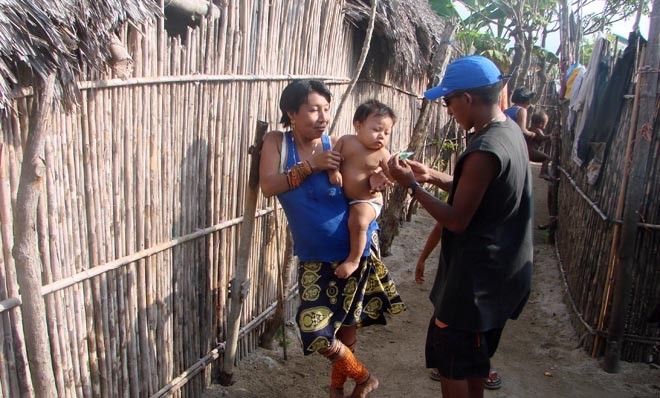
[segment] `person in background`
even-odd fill
[[[427,333],[426,350],[426,368],[437,368],[440,375],[443,398],[483,398],[484,383],[490,372],[490,358],[495,353],[506,321],[519,316],[530,294],[532,266],[532,223],[533,217],[532,180],[525,141],[519,127],[499,109],[499,99],[503,85],[501,73],[491,61],[481,56],[467,56],[449,63],[440,85],[425,92],[425,97],[431,100],[441,98],[449,114],[467,131],[474,129],[474,135],[458,159],[453,176],[429,168],[421,163],[392,156],[386,165],[395,181],[406,189],[442,226],[440,263],[430,296],[434,309]],[[419,183],[430,183],[450,193],[446,203],[424,190]]]
[[[535,97],[536,93],[524,87],[517,87],[514,91],[511,97],[512,106],[504,110],[504,114],[517,123],[525,136],[529,135],[529,132],[527,131],[528,115],[527,109],[531,106],[531,100]]]
[[[542,110],[537,110],[532,114],[529,132],[531,133],[531,137],[525,136],[527,144],[530,161],[541,163],[540,174],[538,175],[542,178],[550,181],[552,178],[548,171],[549,163],[551,159],[547,154],[540,150],[540,146],[551,138],[551,136],[544,133],[548,120],[547,114]]]
[[[297,80],[286,86],[280,97],[281,122],[287,131],[274,131],[265,135],[261,154],[259,175],[261,189],[266,197],[276,195],[284,210],[294,240],[294,253],[299,259],[298,276],[300,303],[296,316],[305,356],[317,352],[331,360],[330,398],[344,397],[344,384],[350,377],[355,383],[351,398],[364,398],[379,387],[379,381],[354,354],[357,338],[357,328],[386,322],[385,313],[395,314],[404,311],[405,307],[386,268],[380,260],[375,222],[371,223],[367,232],[367,243],[363,250],[357,270],[346,279],[337,277],[334,270],[349,255],[348,203],[340,186],[330,184],[327,171],[339,169],[341,154],[331,149],[338,139],[324,134],[330,121],[331,92],[324,83],[316,80]],[[379,172],[370,177],[372,190],[383,190],[386,184]]]
[[[551,176],[548,170],[551,158],[539,149],[540,145],[550,139],[552,135],[546,135],[544,131],[548,121],[548,116],[544,111],[538,110],[531,116],[531,122],[530,131],[533,135],[532,139],[527,140],[529,155],[531,161],[541,162],[540,177],[548,181],[548,186],[546,202],[548,213],[551,214],[552,189],[551,188],[559,179]],[[538,225],[537,228],[541,231],[555,226],[557,222],[557,217],[551,215],[547,223]]]
[[[518,124],[524,136],[528,146],[528,156],[531,161],[542,163],[542,165],[539,176],[547,180],[551,179],[548,173],[548,164],[550,157],[546,154],[538,149],[539,144],[549,138],[544,135],[542,131],[538,134],[532,131],[527,128],[528,122],[528,108],[530,107],[532,98],[537,94],[524,87],[519,87],[514,90],[511,99],[513,106],[503,111],[506,115]],[[545,123],[541,129],[545,129]],[[547,124],[547,115],[545,121]]]

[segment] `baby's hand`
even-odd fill
[[[335,185],[343,186],[343,182],[341,173],[337,170],[328,170],[328,176],[330,184]]]
[[[387,177],[383,170],[380,167],[369,176],[369,180],[370,188],[372,193],[384,191],[385,189],[394,185]]]
[[[322,151],[312,155],[307,159],[313,171],[316,172],[323,170],[336,170],[339,168],[341,160],[342,160],[340,152],[330,150],[332,151]]]

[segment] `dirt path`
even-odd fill
[[[514,397],[590,397],[607,398],[660,397],[660,371],[643,364],[622,363],[622,372],[613,375],[603,372],[597,360],[588,356],[578,345],[578,338],[570,324],[553,246],[548,245],[542,231],[537,231],[535,237],[535,265],[531,298],[519,320],[508,322],[500,346],[493,360],[504,382],[500,390],[485,392],[487,398]],[[431,306],[427,298],[435,272],[438,254],[437,249],[427,263],[427,279],[424,285],[415,285],[413,275],[416,259],[434,223],[433,219],[421,209],[411,223],[405,223],[394,243],[393,255],[384,259],[397,284],[400,293],[409,308],[405,313],[391,318],[387,326],[368,327],[359,331],[358,356],[380,380],[380,388],[369,397],[392,398],[441,397],[440,384],[428,378],[429,372],[425,369],[423,347]],[[232,397],[240,398],[309,397],[328,397],[329,368],[328,361],[317,355],[304,357],[300,348],[295,325],[291,324],[288,331],[291,343],[288,350],[288,360],[284,362],[282,351],[258,350],[240,363],[235,374],[236,384],[228,388],[213,384],[206,394],[205,398]],[[538,177],[535,181],[536,224],[545,223],[547,215],[545,203],[546,185]],[[538,175],[538,167],[534,165],[534,173]],[[347,385],[347,393],[353,387]]]

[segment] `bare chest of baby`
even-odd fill
[[[344,192],[349,199],[356,200],[366,200],[379,197],[381,193],[372,193],[370,187],[369,178],[374,172],[378,170],[381,161],[386,161],[389,157],[389,152],[384,148],[374,150],[365,147],[361,145],[351,145],[343,148],[342,153],[343,160],[340,167],[340,171],[342,175]]]

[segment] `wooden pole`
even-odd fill
[[[289,283],[285,281],[289,274],[290,265],[293,260],[293,246],[288,227],[285,231],[285,239],[286,239],[283,257],[282,260],[280,255],[281,251],[281,231],[277,206],[275,206],[274,218],[275,222],[275,242],[277,262],[277,308],[274,315],[266,324],[265,329],[261,336],[259,346],[271,350],[275,349],[274,339],[278,329],[281,327],[282,333],[282,344],[285,361],[287,359],[287,351],[286,342],[285,323],[286,289]]]
[[[626,146],[623,164],[623,171],[621,183],[615,211],[614,219],[618,220],[623,217],[624,205],[628,184],[628,180],[632,163],[632,151],[639,112],[639,100],[641,88],[637,83],[635,90],[631,120]],[[611,299],[612,287],[614,280],[614,273],[617,267],[618,261],[618,250],[621,231],[621,224],[617,223],[613,226],[608,266],[598,322],[596,330],[600,331],[604,326],[605,320]],[[600,335],[595,335],[592,353],[593,358],[598,354]]]
[[[376,15],[378,0],[372,0],[372,6],[370,14],[370,19],[365,40],[363,44],[359,61],[354,75],[344,93],[341,99],[329,130],[329,136],[333,133],[343,106],[350,94],[360,75],[368,54],[375,24]]]
[[[246,278],[250,256],[250,250],[254,225],[256,207],[259,191],[258,176],[259,160],[263,139],[268,126],[267,122],[257,121],[255,144],[250,149],[251,160],[248,184],[245,203],[244,220],[242,227],[234,277],[230,283],[230,312],[227,322],[227,349],[224,356],[223,366],[220,383],[226,386],[232,384],[234,364],[239,333],[242,304],[249,287]]]
[[[640,210],[646,188],[648,177],[648,160],[652,149],[651,144],[654,131],[654,120],[658,112],[656,104],[658,77],[658,69],[660,65],[660,0],[654,0],[653,9],[651,16],[648,46],[646,50],[646,64],[639,69],[639,76],[637,84],[640,90],[639,110],[636,139],[634,145],[631,170],[624,208],[618,257],[619,265],[616,270],[616,277],[614,295],[608,333],[607,346],[603,368],[606,372],[615,373],[619,372],[619,362],[625,330],[625,325],[629,312],[629,304],[632,287],[632,278],[633,270],[636,265],[634,261],[640,217]]]
[[[16,239],[12,252],[15,260],[17,276],[21,294],[23,319],[29,365],[36,397],[57,397],[57,392],[51,359],[44,300],[40,292],[42,282],[40,257],[38,251],[36,222],[38,201],[41,192],[40,185],[44,183],[45,167],[43,159],[45,135],[49,126],[54,90],[54,74],[50,74],[44,81],[37,82],[40,89],[35,92],[35,100],[31,111],[28,137],[25,147],[14,217],[14,234]]]

